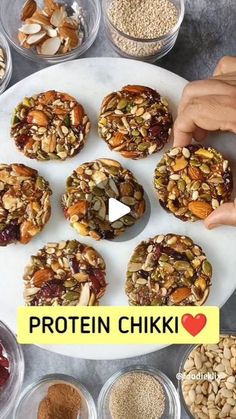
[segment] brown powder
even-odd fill
[[[69,384],[54,384],[49,388],[46,396],[39,405],[37,419],[77,419],[80,410],[81,404],[81,397],[77,389]]]

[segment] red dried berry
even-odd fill
[[[5,368],[9,368],[9,360],[7,358],[2,355],[0,357],[0,365]]]
[[[49,281],[41,288],[41,289],[39,292],[41,297],[47,298],[51,298],[60,297],[62,293],[64,290],[64,285],[63,287],[62,282],[63,281],[54,279]]]
[[[4,385],[5,385],[5,384],[9,378],[10,374],[8,370],[2,366],[0,364],[0,387]]]

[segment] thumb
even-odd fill
[[[236,198],[233,203],[226,203],[222,205],[212,212],[205,220],[205,225],[208,229],[212,229],[221,225],[225,225],[236,226]]]

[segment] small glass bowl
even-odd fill
[[[135,372],[136,373],[138,372],[151,375],[153,377],[161,384],[164,390],[166,399],[166,407],[162,419],[180,419],[180,411],[181,413],[180,403],[177,391],[169,378],[165,374],[158,370],[144,365],[138,365],[125,368],[117,372],[110,377],[106,382],[101,390],[98,400],[98,415],[99,419],[112,419],[109,408],[109,401],[111,392],[113,387],[121,377],[127,374]]]
[[[181,403],[183,407],[185,412],[188,416],[191,419],[195,419],[195,418],[191,412],[185,401],[185,400],[182,389],[182,378],[181,378],[184,372],[184,367],[185,363],[191,352],[199,346],[202,346],[200,345],[190,345],[192,346],[188,346],[187,350],[185,351],[182,359],[180,364],[179,371],[178,376],[179,374],[178,387],[178,391]],[[222,330],[220,334],[220,336],[227,335],[231,335],[235,337],[236,335],[236,331],[228,330]]]
[[[6,59],[6,67],[4,76],[0,81],[0,94],[4,92],[4,91],[7,87],[10,81],[12,74],[12,58],[10,49],[7,41],[5,37],[4,37],[2,33],[0,33],[0,46],[4,51]]]
[[[168,53],[173,47],[176,41],[183,18],[184,18],[185,6],[184,0],[172,0],[179,13],[178,21],[171,31],[160,37],[152,39],[141,39],[130,36],[116,28],[110,20],[108,15],[108,11],[112,0],[102,0],[102,4],[105,26],[107,36],[110,43],[114,50],[120,55],[124,57],[141,60],[149,62],[154,62]]]
[[[72,377],[62,374],[51,374],[42,377],[27,387],[22,394],[18,402],[15,407],[13,414],[13,419],[25,419],[27,411],[27,419],[34,419],[37,417],[38,407],[43,398],[46,396],[49,387],[54,384],[69,384],[77,388],[81,395],[82,404],[81,406],[81,410],[78,416],[78,419],[97,419],[97,415],[96,408],[94,401],[91,395],[88,391],[82,384]]]
[[[4,386],[0,388],[0,419],[6,418],[13,408],[14,405],[19,396],[20,391],[22,386],[24,375],[24,361],[23,354],[21,348],[17,342],[15,337],[8,327],[4,323],[0,321],[0,342],[3,346],[9,360],[10,366],[10,376],[8,380]]]
[[[99,28],[101,17],[101,11],[100,0],[68,0],[64,1],[58,0],[58,3],[66,5],[67,8],[71,8],[72,5],[75,5],[82,9],[83,19],[84,39],[81,45],[69,52],[64,54],[52,55],[45,55],[39,54],[33,49],[27,49],[20,45],[17,35],[18,35],[18,30],[22,25],[20,18],[21,11],[25,0],[17,0],[17,2],[13,0],[1,0],[0,5],[0,20],[4,33],[9,41],[18,52],[27,58],[37,62],[41,62],[44,61],[50,64],[54,64],[66,61],[71,60],[85,53],[90,47],[96,39]],[[43,4],[42,0],[38,0],[37,3],[39,6]]]

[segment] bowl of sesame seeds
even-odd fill
[[[101,419],[148,419],[152,418],[159,419],[180,419],[180,403],[177,391],[173,384],[167,376],[159,370],[143,365],[135,365],[123,369],[117,372],[110,377],[104,385],[100,393],[98,400],[98,417]]]
[[[137,59],[149,62],[154,62],[168,53],[173,47],[176,41],[182,21],[184,17],[185,7],[184,0],[144,0],[102,0],[103,14],[105,23],[106,33],[111,45],[116,52],[120,55],[127,58]]]
[[[4,91],[7,87],[10,81],[12,74],[12,61],[11,52],[8,43],[6,39],[3,35],[4,34],[0,33],[0,94],[4,92]]]

